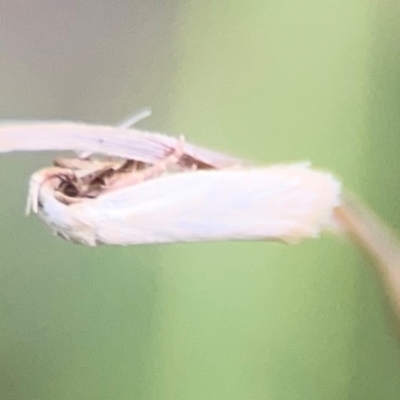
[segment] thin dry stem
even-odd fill
[[[397,315],[400,319],[400,241],[387,225],[375,214],[359,201],[349,196],[345,196],[341,205],[335,212],[336,217],[355,242],[373,258],[386,286]]]

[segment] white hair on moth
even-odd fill
[[[166,175],[137,184],[99,195],[96,199],[87,199],[67,206],[54,197],[54,185],[49,181],[42,185],[38,193],[39,215],[55,233],[69,240],[91,246],[99,244],[122,245],[227,240],[278,240],[288,242],[297,242],[303,239],[317,237],[322,230],[330,225],[333,211],[340,203],[341,185],[331,174],[314,170],[303,164],[273,166],[268,168],[242,168],[218,170],[193,171]]]

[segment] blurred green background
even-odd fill
[[[258,399],[400,399],[400,343],[392,331],[383,291],[367,260],[345,240],[330,236],[291,247],[266,243],[225,243],[92,249],[70,244],[52,236],[39,219],[24,217],[23,212],[29,174],[50,162],[54,154],[8,154],[0,158],[0,400],[155,399],[185,400]],[[153,107],[153,116],[139,125],[147,129],[185,134],[187,140],[264,163],[306,160],[336,173],[348,188],[360,194],[395,227],[400,227],[398,211],[400,131],[400,2],[307,0],[224,1],[88,0],[22,2],[5,0],[0,2],[0,118],[5,119],[64,119],[113,124],[144,105]]]

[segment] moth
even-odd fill
[[[244,160],[188,143],[183,138],[137,130],[131,126],[149,113],[142,112],[117,127],[68,122],[13,123],[0,126],[0,152],[55,150],[74,150],[77,157],[55,159],[52,166],[36,172],[30,177],[27,210],[39,215],[56,235],[73,242],[90,246],[103,245],[124,245],[229,240],[274,240],[292,243],[307,238],[317,237],[323,229],[332,227],[334,211],[341,201],[341,184],[332,174],[312,169],[309,163],[302,163],[262,166]]]
[[[58,151],[71,150],[76,152],[76,156],[69,158],[56,158],[51,166],[36,172],[30,178],[27,205],[27,213],[31,211],[39,215],[56,235],[73,242],[89,246],[106,245],[125,245],[232,240],[267,240],[295,243],[307,238],[315,238],[324,230],[339,232],[349,236],[373,258],[391,299],[397,316],[400,321],[400,242],[387,225],[358,199],[343,190],[341,184],[331,173],[312,169],[310,163],[287,164],[263,166],[186,142],[184,138],[137,130],[131,126],[150,113],[146,109],[116,127],[70,122],[40,122],[3,124],[0,128],[0,152],[53,150]]]

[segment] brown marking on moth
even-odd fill
[[[59,158],[54,161],[57,174],[52,176],[60,175],[60,181],[59,185],[55,189],[55,198],[66,205],[75,204],[85,199],[95,198],[102,193],[107,192],[135,184],[160,176],[170,168],[178,166],[180,160],[184,152],[184,138],[181,137],[176,147],[171,154],[163,160],[150,165],[134,160],[120,160],[116,161],[111,159],[101,160],[70,158]],[[65,174],[61,176],[61,171],[70,171],[69,175]],[[197,169],[197,165],[192,165],[192,167],[187,169]]]
[[[181,136],[173,152],[163,160],[153,164],[153,165],[139,171],[134,170],[127,172],[123,170],[111,176],[103,192],[108,192],[139,183],[151,179],[155,178],[163,174],[171,167],[177,166],[184,153],[184,137]]]
[[[217,168],[210,164],[212,163],[206,163],[199,160],[187,154],[184,154],[181,159],[179,163],[183,168],[186,168],[196,170],[200,170],[215,169]]]

